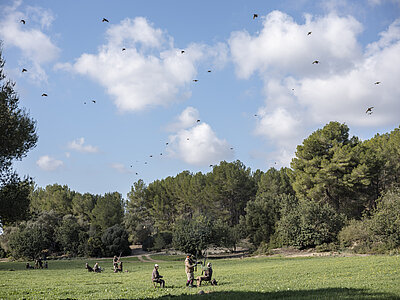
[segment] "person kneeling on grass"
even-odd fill
[[[203,270],[202,275],[204,272],[204,276],[200,276],[196,278],[198,287],[201,286],[201,282],[204,281],[211,281],[212,275],[213,272],[211,263],[208,263],[206,268],[207,269]]]
[[[155,283],[160,283],[161,287],[165,288],[165,281],[162,279],[160,279],[164,277],[160,275],[158,271],[159,267],[158,264],[155,264],[152,274],[152,282]],[[156,285],[155,286],[156,288]]]

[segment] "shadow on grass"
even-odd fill
[[[155,298],[150,298],[152,299],[164,300],[171,299],[175,300],[184,299],[189,299],[194,300],[199,299],[238,299],[242,300],[259,299],[400,299],[398,295],[386,293],[375,292],[363,289],[341,288],[327,288],[325,289],[303,290],[268,292],[251,292],[229,291],[213,292],[202,294],[186,295],[174,296],[168,295]],[[145,299],[150,300],[149,297]]]

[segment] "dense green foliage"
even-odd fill
[[[28,113],[23,109],[19,107],[19,98],[14,89],[15,83],[6,79],[4,72],[4,66],[5,62],[2,56],[1,42],[0,44],[0,225],[7,225],[19,220],[26,220],[29,204],[28,195],[29,195],[31,181],[27,178],[21,180],[17,174],[12,170],[11,165],[14,160],[20,160],[25,157],[28,151],[36,146],[38,138],[36,131],[36,124],[34,120],[30,118]]]
[[[378,252],[397,251],[400,246],[399,218],[400,214],[400,128],[363,142],[349,135],[349,128],[344,124],[332,122],[308,136],[298,148],[290,168],[274,169],[253,172],[240,161],[228,162],[222,161],[206,174],[184,171],[174,176],[152,182],[147,185],[141,179],[133,184],[126,200],[117,192],[103,195],[81,194],[57,184],[31,190],[29,211],[32,215],[31,220],[6,227],[1,246],[14,257],[32,257],[44,252],[50,254],[67,254],[73,256],[91,256],[114,255],[127,251],[128,242],[142,244],[144,250],[159,250],[170,247],[197,255],[212,246],[234,249],[242,239],[247,239],[255,249],[260,246],[260,252],[274,247],[291,246],[302,248],[335,249],[340,246],[349,247],[359,252]],[[56,215],[52,234],[44,232],[38,233],[39,219]]]
[[[0,263],[0,276],[1,280],[0,298],[7,299],[164,299],[294,299],[398,299],[400,295],[400,277],[398,256],[341,257],[285,258],[264,258],[226,259],[211,260],[218,286],[205,285],[200,288],[189,288],[185,287],[186,277],[183,266],[183,258],[157,256],[153,258],[161,260],[159,271],[166,281],[166,289],[154,288],[150,280],[154,262],[140,262],[135,258],[123,258],[125,273],[112,273],[112,259],[97,261],[106,270],[100,274],[88,273],[84,268],[85,260],[71,260],[49,261],[49,269],[37,270],[25,270],[25,262]],[[198,276],[202,273],[199,267],[194,276]],[[206,295],[197,295],[200,290],[204,291]],[[96,261],[91,260],[87,262],[92,266]]]

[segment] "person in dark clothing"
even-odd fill
[[[85,267],[88,271],[89,272],[94,272],[93,268],[92,267],[87,264],[89,263],[86,263]]]
[[[154,283],[154,287],[156,287],[155,283],[159,283],[162,288],[166,287],[165,286],[165,282],[162,278],[164,277],[160,275],[158,271],[159,267],[158,264],[155,264],[152,274],[152,282]]]
[[[211,281],[212,275],[213,272],[211,263],[208,263],[206,268],[202,273],[203,276],[200,276],[196,278],[198,287],[201,286],[201,282],[204,281]]]

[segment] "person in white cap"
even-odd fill
[[[165,288],[165,282],[162,278],[164,277],[160,275],[158,271],[159,267],[159,265],[157,264],[155,264],[154,267],[152,274],[152,282],[154,283],[154,287],[156,287],[155,283],[159,283],[161,287]]]

